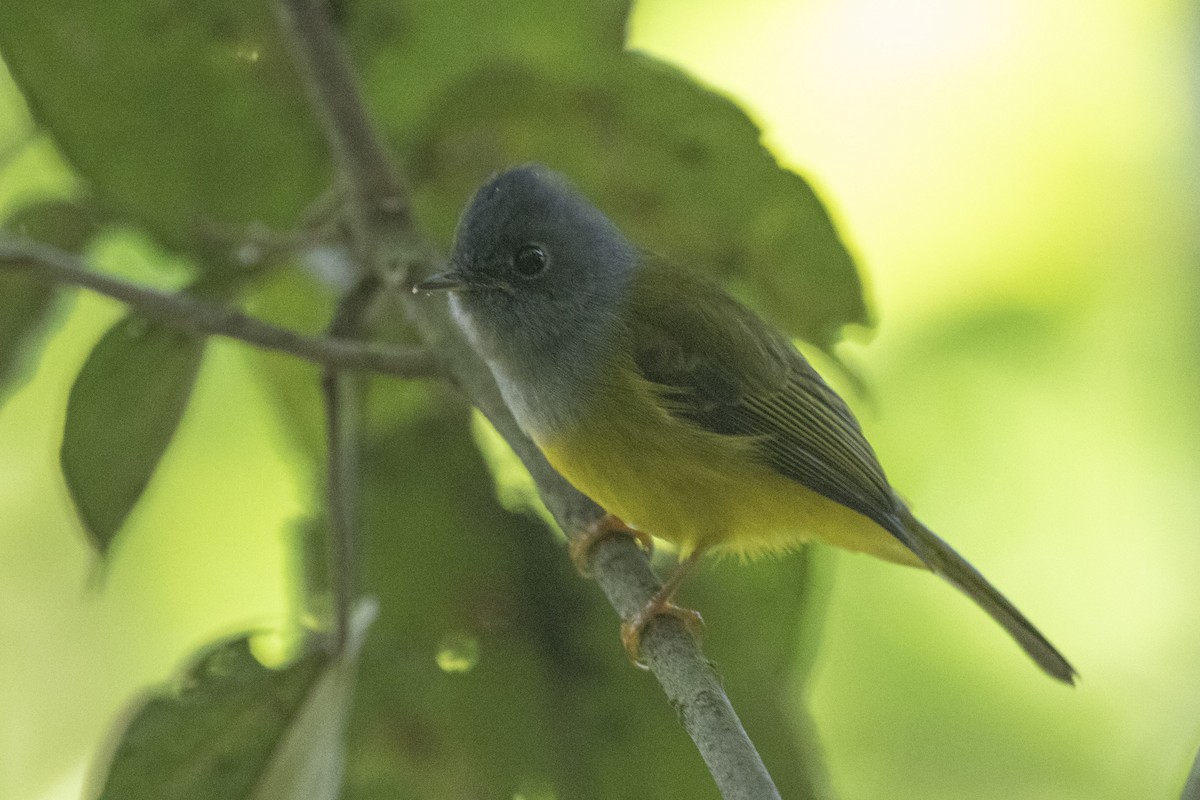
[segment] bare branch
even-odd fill
[[[351,618],[358,601],[358,588],[361,570],[360,556],[359,495],[359,443],[361,432],[362,385],[360,376],[343,374],[337,367],[325,366],[322,379],[326,424],[326,502],[329,521],[328,542],[328,561],[334,599],[334,653],[343,654],[351,634]],[[381,286],[378,280],[369,277],[360,282],[341,299],[328,329],[331,338],[356,337],[361,335],[365,314]]]
[[[89,268],[84,260],[68,252],[36,242],[19,240],[0,240],[0,267],[26,270],[30,275],[47,281],[86,288],[124,303],[144,316],[199,333],[231,338],[265,349],[284,352],[311,362],[348,370],[377,372],[405,378],[426,378],[444,376],[439,363],[429,349],[386,346],[345,338],[321,338],[306,336],[259,320],[227,307],[210,304],[184,294],[159,291],[104,274]]]
[[[286,38],[289,42],[313,110],[326,136],[345,195],[346,221],[350,229],[353,248],[367,270],[379,272],[383,251],[379,246],[397,238],[412,246],[420,238],[411,211],[408,194],[387,151],[366,114],[358,82],[330,21],[325,0],[280,0],[277,7]]]
[[[406,190],[367,115],[358,86],[323,4],[312,0],[279,0],[279,13],[303,81],[330,146],[348,197],[347,208],[354,252],[364,259],[364,271],[387,274],[397,258],[426,274],[436,260],[411,217]],[[695,638],[671,617],[653,620],[643,635],[641,652],[683,720],[726,800],[769,800],[780,795]],[[574,537],[604,512],[554,471],[534,444],[522,433],[501,398],[488,369],[476,356],[448,316],[445,299],[414,297],[407,299],[408,314],[430,348],[438,353],[455,379],[525,463],[551,513],[568,534]],[[643,552],[627,537],[608,537],[592,549],[591,572],[622,619],[628,619],[644,606],[659,585]]]

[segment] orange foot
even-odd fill
[[[589,563],[591,551],[598,542],[613,535],[628,535],[633,537],[648,554],[653,554],[653,540],[650,535],[630,527],[614,515],[606,514],[570,541],[570,556],[583,577],[590,577]]]
[[[621,638],[627,652],[634,665],[643,670],[649,669],[648,665],[640,660],[640,641],[644,628],[657,616],[672,616],[680,620],[689,631],[695,635],[702,633],[704,626],[703,619],[697,611],[681,607],[674,603],[672,597],[660,591],[653,596],[643,608],[621,625]]]

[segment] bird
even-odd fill
[[[495,174],[479,188],[459,218],[448,268],[412,286],[415,293],[448,293],[451,315],[491,372],[512,415],[557,471],[608,513],[575,542],[576,563],[586,564],[588,550],[603,537],[626,533],[649,545],[655,537],[678,546],[680,564],[640,613],[623,625],[622,638],[636,664],[641,631],[656,615],[671,614],[696,627],[699,615],[674,604],[675,592],[703,554],[724,552],[751,557],[817,542],[934,572],[959,589],[993,618],[1048,675],[1069,685],[1075,682],[1076,670],[1037,628],[965,559],[917,519],[890,483],[852,411],[785,335],[709,279],[642,250],[564,176],[540,164],[524,164]]]

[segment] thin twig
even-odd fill
[[[398,258],[418,269],[430,270],[432,250],[412,221],[405,189],[366,112],[357,83],[322,2],[311,0],[278,0],[282,24],[303,81],[330,146],[347,194],[351,236],[359,237],[352,249],[364,259],[363,269],[382,275],[392,268],[390,261]],[[726,800],[769,800],[780,796],[695,638],[672,617],[653,621],[643,635],[641,652],[683,720]],[[564,530],[574,537],[604,512],[554,471],[534,444],[522,433],[501,399],[488,369],[473,352],[448,315],[444,299],[415,297],[406,300],[407,312],[429,347],[438,353],[457,382],[513,448],[531,474],[546,505]],[[659,585],[644,554],[628,537],[608,537],[592,549],[591,572],[622,619],[628,619],[644,606]]]
[[[360,88],[341,43],[333,30],[324,0],[280,0],[277,7],[286,38],[289,42],[313,110],[328,141],[345,201],[345,220],[349,228],[352,248],[365,270],[383,273],[387,249],[394,244],[415,244],[420,240],[409,202],[409,195],[384,145],[367,116]]]
[[[323,371],[322,382],[326,423],[326,501],[329,526],[327,541],[328,561],[334,601],[334,653],[343,653],[351,636],[351,617],[358,602],[358,591],[361,569],[360,559],[359,494],[359,444],[361,432],[362,376],[345,374],[336,367],[326,366]],[[331,338],[349,338],[361,335],[366,312],[380,289],[380,281],[370,276],[362,280],[341,299],[328,329]]]
[[[331,186],[302,212],[294,228],[284,231],[274,230],[259,222],[240,225],[233,225],[209,220],[196,223],[192,231],[199,240],[221,248],[228,248],[236,262],[245,266],[259,265],[279,256],[285,256],[331,242],[338,238],[337,230],[342,221],[341,213],[343,201],[339,187]]]
[[[0,267],[24,269],[32,276],[51,282],[83,287],[122,302],[144,316],[199,333],[228,337],[265,349],[284,352],[311,362],[341,369],[374,372],[409,378],[441,377],[443,373],[439,362],[428,348],[387,346],[345,338],[322,338],[306,336],[262,321],[227,307],[210,304],[184,294],[159,291],[104,274],[89,268],[84,260],[66,251],[31,241],[0,240]]]

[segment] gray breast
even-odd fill
[[[535,342],[511,325],[503,332],[484,322],[457,298],[452,298],[451,307],[455,318],[474,348],[489,366],[506,403],[524,432],[535,439],[544,439],[575,425],[594,400],[609,371],[615,334],[613,319],[600,326],[594,318],[567,332],[558,332],[552,336],[539,336]]]

